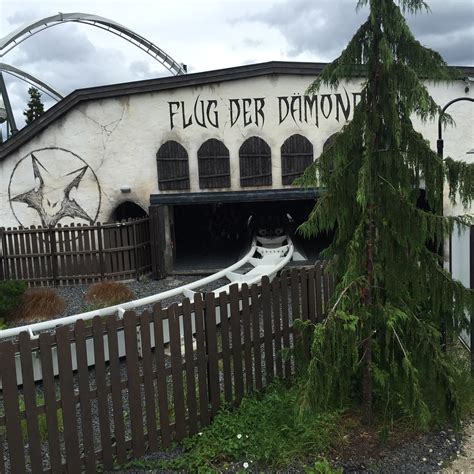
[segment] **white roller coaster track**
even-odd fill
[[[5,63],[0,63],[0,71],[7,73],[12,76],[17,78],[39,89],[53,99],[58,101],[62,99],[64,95],[52,86],[29,73],[25,71]]]
[[[243,283],[250,285],[259,283],[264,275],[272,279],[293,258],[298,255],[289,236],[285,235],[280,237],[272,238],[257,237],[253,239],[250,249],[245,256],[232,265],[207,277],[171,290],[125,303],[62,318],[9,329],[0,331],[0,340],[17,336],[22,332],[27,331],[32,339],[39,338],[38,332],[50,331],[60,326],[73,324],[80,319],[87,320],[97,316],[105,316],[116,313],[120,319],[127,310],[135,310],[180,295],[193,301],[197,289],[224,278],[229,282],[213,291],[215,295],[229,291],[230,284],[238,284],[239,288]],[[33,352],[32,357],[34,378],[37,382],[42,379],[41,366],[38,354]],[[90,337],[86,342],[88,365],[94,366],[94,354],[93,341]],[[123,331],[119,331],[118,336],[119,356],[123,357],[125,353],[125,344]],[[16,361],[17,383],[22,384],[22,374],[19,354],[16,354]],[[164,343],[169,343],[169,332],[168,321],[164,319],[163,324]],[[75,342],[71,343],[72,362],[73,370],[77,369]],[[53,371],[56,376],[58,372],[57,354],[53,346]],[[104,334],[105,360],[108,361],[108,339]],[[153,330],[151,330],[151,343],[154,348]],[[216,313],[216,320],[220,323],[220,314]],[[192,315],[192,326],[194,332],[194,316]],[[182,316],[179,324],[182,325]],[[137,333],[137,339],[141,335]]]
[[[2,57],[8,52],[28,38],[44,30],[59,24],[69,22],[73,22],[87,24],[104,30],[114,34],[124,39],[138,47],[159,62],[174,75],[181,75],[186,73],[184,67],[153,43],[145,38],[124,26],[114,21],[100,16],[77,12],[75,13],[59,13],[25,25],[17,29],[0,39],[0,57]]]

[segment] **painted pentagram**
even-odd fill
[[[96,176],[92,169],[82,158],[70,151],[61,148],[50,147],[32,151],[18,162],[11,175],[8,190],[11,210],[19,224],[23,226],[37,225],[48,226],[53,226],[59,223],[82,223],[93,224],[96,220],[99,212],[101,197],[100,186]]]

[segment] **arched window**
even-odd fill
[[[173,190],[190,189],[188,156],[187,152],[182,145],[175,141],[166,141],[159,149],[157,153],[158,181],[159,190]]]
[[[272,185],[271,158],[271,150],[268,144],[261,138],[253,136],[247,139],[241,146],[239,151],[240,167],[240,181],[242,187]]]
[[[230,171],[229,152],[226,146],[219,140],[213,138],[204,142],[198,150],[199,185],[201,189],[230,187]]]
[[[313,161],[313,146],[307,138],[299,134],[296,134],[289,137],[283,144],[281,150],[282,185],[292,184],[294,180],[302,175],[304,171]]]

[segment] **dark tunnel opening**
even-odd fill
[[[320,235],[311,239],[307,239],[295,232],[298,226],[305,221],[314,206],[314,199],[301,200],[253,202],[196,204],[192,205],[174,205],[174,229],[175,271],[195,269],[219,269],[230,265],[243,256],[248,249],[253,232],[258,228],[266,229],[266,234],[271,234],[269,228],[284,224],[285,232],[289,230],[296,249],[308,259],[306,263],[310,263],[320,258],[320,252],[329,245],[331,237],[327,235]],[[291,223],[288,222],[287,215],[291,217]],[[249,225],[249,216],[253,217]]]

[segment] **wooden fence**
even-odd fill
[[[0,279],[20,279],[28,282],[30,286],[82,284],[94,282],[107,278],[116,280],[131,279],[151,271],[149,218],[142,218],[117,223],[86,225],[76,224],[46,228],[32,226],[28,228],[0,228]]]
[[[308,319],[314,322],[322,320],[334,283],[319,263],[313,269],[286,270],[271,282],[265,277],[260,286],[231,286],[229,294],[197,296],[192,304],[187,299],[164,310],[157,304],[151,313],[146,311],[139,315],[128,311],[120,321],[114,316],[95,318],[89,326],[81,320],[72,327],[59,327],[55,333],[44,333],[33,341],[25,331],[18,340],[0,343],[0,374],[3,382],[0,419],[0,472],[13,471],[20,474],[28,470],[35,472],[95,472],[98,468],[109,470],[115,463],[122,464],[131,458],[168,447],[173,442],[194,434],[209,424],[223,403],[237,406],[245,395],[262,388],[273,379],[290,377],[294,372],[294,357],[282,358],[282,349],[293,347],[295,338],[292,326],[294,318]],[[32,372],[32,354],[42,362],[43,384],[35,385]],[[87,369],[86,338],[94,338],[95,369]],[[15,355],[21,359],[23,387],[16,386]],[[126,357],[119,360],[117,346],[119,334],[125,338]],[[53,377],[52,351],[57,351],[59,376]],[[170,345],[163,345],[164,327],[170,331]],[[110,363],[104,363],[104,350],[110,351]],[[75,345],[76,362],[72,360],[71,345]],[[78,370],[71,370],[77,361]]]

